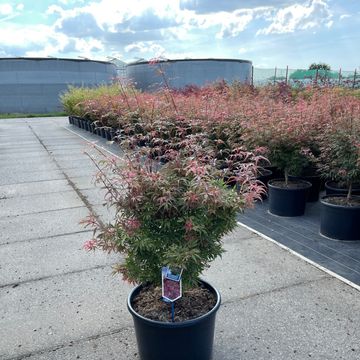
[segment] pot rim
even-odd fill
[[[131,300],[134,295],[139,291],[143,284],[138,285],[134,288],[132,290],[128,296],[127,301],[127,307],[131,315],[144,322],[148,324],[153,325],[159,327],[178,328],[191,326],[197,323],[210,316],[214,313],[216,313],[220,306],[221,302],[221,296],[218,290],[213,286],[209,283],[204,280],[200,279],[198,280],[208,288],[212,290],[216,295],[217,299],[216,303],[212,309],[208,312],[196,318],[184,321],[178,322],[166,322],[154,320],[149,319],[137,313],[133,308],[131,304]]]
[[[271,183],[277,181],[281,181],[285,182],[285,179],[283,178],[276,178],[271,180],[268,183],[268,187],[270,187],[274,189],[277,189],[289,191],[297,191],[307,189],[308,189],[313,186],[312,185],[309,181],[303,180],[296,180],[299,182],[303,183],[304,185],[303,187],[297,188],[284,188],[277,186],[276,186]]]
[[[260,169],[262,170],[258,170],[257,178],[258,177],[264,177],[269,176],[273,174],[273,171],[269,169],[265,168]]]
[[[302,179],[306,178],[313,179],[321,179],[321,175],[317,174],[309,175],[297,175],[289,174],[289,179],[290,177],[293,178],[298,178]]]
[[[337,204],[333,204],[326,201],[325,202],[326,198],[333,197],[337,197],[346,198],[346,195],[338,194],[331,194],[323,196],[320,199],[321,204],[322,204],[326,206],[340,209],[346,209],[347,211],[358,210],[360,209],[360,205],[356,206],[349,206]],[[359,199],[360,201],[360,196],[355,195],[355,197],[353,194],[352,198]]]
[[[333,180],[327,180],[325,183],[325,187],[326,187],[332,190],[343,191],[348,191],[348,187],[337,187],[330,185],[332,184],[336,184],[340,182]],[[355,181],[357,182],[353,182],[353,190],[358,189],[357,185],[358,186],[360,187],[360,182],[359,182]],[[355,188],[354,186],[355,184]]]

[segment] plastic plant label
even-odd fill
[[[172,274],[171,270],[167,267],[163,267],[162,270],[162,297],[166,300],[170,302],[173,302],[181,298],[182,294],[182,288],[181,273],[179,274]]]

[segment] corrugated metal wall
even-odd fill
[[[62,107],[59,98],[60,93],[66,90],[68,85],[81,86],[95,86],[100,84],[109,83],[117,76],[116,66],[112,63],[87,60],[56,59],[18,58],[2,58],[0,61],[0,113],[44,113],[62,111]]]
[[[220,80],[224,80],[230,83],[236,80],[243,83],[251,83],[251,71],[252,65],[251,61],[230,59],[193,59],[191,60],[174,60],[162,61],[152,64],[148,62],[141,62],[128,64],[126,68],[127,72],[127,78],[131,80],[137,88],[146,91],[156,91],[165,85],[164,80],[164,76],[171,88],[182,88],[190,84],[201,86]]]

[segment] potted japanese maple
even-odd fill
[[[87,249],[101,249],[108,252],[115,252],[123,255],[123,262],[114,268],[127,281],[137,285],[128,298],[127,306],[134,320],[135,330],[141,360],[169,358],[173,359],[194,359],[198,360],[211,358],[216,313],[220,305],[220,293],[212,286],[199,278],[201,274],[213,260],[223,253],[222,237],[236,227],[236,214],[252,204],[254,200],[260,198],[263,188],[255,179],[257,165],[247,163],[238,179],[240,185],[230,190],[220,177],[215,167],[210,165],[209,161],[193,156],[185,156],[180,152],[173,152],[168,158],[168,162],[161,166],[151,158],[142,156],[138,153],[128,156],[126,161],[119,163],[110,158],[97,164],[99,171],[97,180],[107,189],[106,203],[116,209],[116,215],[112,222],[106,226],[102,226],[97,220],[91,217],[85,221],[94,228],[94,238],[85,244]],[[162,286],[167,273],[166,280],[181,281],[183,290],[178,283],[170,294],[165,294]]]
[[[321,151],[318,162],[319,170],[325,178],[330,179],[337,185],[335,190],[341,188],[347,190],[330,192],[321,199],[321,209],[320,232],[324,236],[340,240],[360,240],[360,196],[354,194],[353,189],[355,184],[360,182],[360,102],[350,98],[347,107],[337,114],[336,118],[329,122],[320,137]]]
[[[297,104],[293,105],[272,102],[268,104],[268,109],[260,111],[258,116],[245,124],[246,128],[245,141],[253,147],[258,146],[267,147],[268,151],[267,155],[272,165],[282,172],[283,177],[271,179],[268,183],[269,192],[269,213],[280,216],[298,216],[304,214],[308,190],[311,188],[311,183],[301,179],[290,179],[289,174],[298,172],[303,167],[304,161],[309,153],[307,148],[308,142],[307,131],[309,124],[302,117],[301,107]]]
[[[298,171],[297,169],[301,166],[304,154],[299,144],[290,142],[284,143],[279,138],[279,141],[274,140],[271,145],[271,161],[278,169],[282,170],[284,174],[284,178],[279,178],[273,179],[268,182],[269,192],[269,209],[270,213],[280,216],[299,216],[304,214],[308,192],[312,185],[309,181],[304,180],[300,178],[295,178],[289,179],[289,173]]]

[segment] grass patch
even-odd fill
[[[55,112],[51,113],[34,114],[24,113],[0,113],[0,119],[22,118],[28,118],[54,117],[67,116],[66,112]]]

